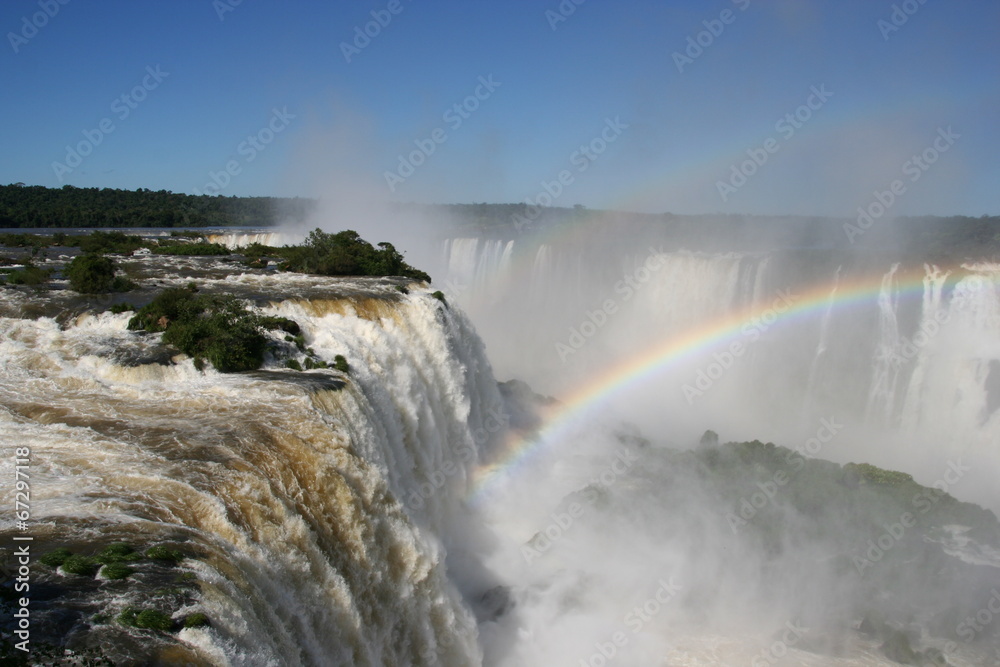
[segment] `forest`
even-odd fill
[[[403,222],[416,218],[428,222],[427,233],[445,238],[457,235],[510,239],[539,230],[588,225],[611,239],[626,235],[647,235],[662,244],[666,229],[669,248],[714,252],[755,251],[789,248],[883,253],[887,251],[931,259],[1000,258],[1000,216],[898,216],[843,218],[814,216],[774,215],[641,213],[625,211],[589,209],[579,204],[565,207],[512,203],[425,204],[396,202],[390,208]],[[267,227],[287,223],[309,223],[319,201],[307,198],[196,196],[165,191],[80,188],[67,185],[57,189],[20,184],[0,185],[0,228],[130,228]]]
[[[315,200],[300,198],[198,196],[150,189],[127,190],[104,188],[79,188],[68,185],[58,188],[13,184],[0,186],[0,228],[109,228],[270,226],[286,220],[298,221],[305,220],[315,205]]]

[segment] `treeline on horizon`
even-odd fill
[[[666,229],[671,245],[705,251],[762,250],[777,247],[880,251],[888,248],[923,256],[1000,256],[1000,216],[915,216],[874,219],[855,219],[809,216],[771,216],[724,214],[689,215],[668,213],[654,214],[588,209],[578,204],[572,207],[537,207],[522,203],[423,204],[399,203],[395,205],[401,216],[414,213],[438,225],[437,234],[448,235],[459,233],[498,238],[513,238],[536,229],[588,224],[593,235],[607,234],[609,240],[628,234],[648,234],[661,240]],[[301,198],[213,196],[179,194],[165,191],[33,186],[0,184],[0,228],[101,228],[273,226],[285,222],[305,222],[316,207],[317,200]]]
[[[58,188],[13,184],[0,186],[0,228],[112,228],[270,226],[285,220],[304,221],[316,205],[314,200],[299,198],[250,197],[230,197],[173,193],[165,190],[125,190],[105,188],[79,188],[68,185]]]

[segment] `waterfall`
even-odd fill
[[[238,248],[257,243],[267,246],[278,247],[302,242],[303,235],[280,232],[258,232],[230,232],[209,234],[206,239],[210,243],[217,243],[232,249]]]
[[[805,396],[806,396],[805,407],[803,411],[803,418],[808,420],[810,412],[810,402],[816,387],[820,365],[827,352],[830,324],[836,297],[840,282],[843,266],[839,265],[834,275],[833,286],[830,291],[822,317],[820,325],[820,333],[814,357],[809,370]]]
[[[296,318],[308,346],[322,359],[344,354],[352,369],[346,378],[332,371],[290,372],[273,360],[260,372],[230,375],[195,371],[190,361],[164,366],[154,363],[122,365],[119,358],[148,356],[156,340],[124,330],[130,314],[84,315],[62,327],[52,319],[0,319],[0,355],[5,361],[0,383],[0,438],[32,444],[33,536],[41,543],[80,545],[119,540],[139,545],[167,540],[191,556],[183,565],[200,583],[194,607],[208,614],[212,627],[183,629],[179,636],[202,660],[222,665],[382,664],[480,664],[475,619],[448,575],[444,557],[454,515],[469,487],[468,473],[503,421],[503,405],[488,360],[466,317],[421,291],[402,297],[390,288],[369,285],[364,297],[276,300],[264,313]],[[127,605],[147,602],[125,589],[86,601],[90,612],[116,615]],[[2,473],[13,480],[13,459],[5,456]],[[153,637],[144,649],[156,652],[160,640]]]
[[[872,379],[868,394],[868,420],[879,418],[884,424],[888,423],[895,408],[895,395],[901,360],[899,355],[900,339],[897,317],[897,309],[898,305],[894,283],[899,264],[895,263],[883,277],[878,296],[879,321],[878,340],[874,357]]]

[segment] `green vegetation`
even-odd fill
[[[135,307],[133,305],[126,302],[114,304],[109,308],[109,312],[114,314],[118,314],[135,310]]]
[[[265,329],[272,330],[281,330],[292,335],[301,337],[301,330],[297,322],[290,319],[278,316],[264,316],[260,318],[261,324]]]
[[[306,350],[304,340],[304,336],[300,333],[293,336],[289,335],[285,336],[285,342],[293,342],[299,351],[305,352]]]
[[[59,567],[73,554],[67,547],[60,547],[43,556],[39,559],[42,564],[52,567]]]
[[[206,614],[200,612],[196,612],[189,615],[183,620],[183,628],[192,628],[205,626],[209,625],[209,620]]]
[[[305,370],[320,369],[325,369],[329,367],[329,364],[322,360],[316,358],[312,356],[307,356],[305,360],[304,365]],[[337,355],[338,357],[341,355]]]
[[[11,271],[6,278],[8,284],[15,285],[39,286],[47,282],[53,272],[49,269],[44,269],[33,264],[30,260],[26,260],[23,269]]]
[[[796,239],[801,247],[852,250],[851,240],[844,232],[844,224],[855,221],[835,218],[783,216],[649,214],[617,211],[589,210],[583,207],[534,207],[524,203],[496,204],[474,203],[439,205],[397,204],[395,210],[441,221],[442,230],[450,228],[464,234],[500,236],[521,231],[526,225],[532,228],[568,227],[595,221],[610,230],[622,224],[629,229],[665,230],[675,246],[704,251],[760,250],[777,237]],[[109,228],[271,226],[282,220],[304,222],[317,205],[315,200],[296,198],[197,196],[145,189],[135,191],[64,186],[59,188],[13,184],[0,187],[0,228],[104,227]],[[884,219],[865,234],[865,245],[908,255],[938,259],[995,256],[1000,252],[1000,217],[924,216]],[[31,247],[34,252],[50,244],[12,233],[0,242],[9,247]],[[261,247],[243,249],[248,261],[261,267],[263,255],[280,256],[279,249]],[[183,232],[185,238],[197,239],[194,232]],[[392,270],[379,275],[405,275]],[[124,252],[120,250],[94,249],[101,252]],[[339,270],[325,275],[347,275]]]
[[[115,291],[129,291],[137,287],[134,283],[125,277],[116,275],[117,265],[111,258],[96,254],[86,254],[74,258],[66,268],[65,274],[69,281],[72,289],[83,294],[97,294]]]
[[[64,237],[62,242],[69,247],[79,247],[83,253],[98,253],[129,254],[142,247],[148,246],[149,242],[143,240],[139,235],[127,235],[120,231],[111,231],[107,232],[96,230],[85,236]]]
[[[99,566],[98,562],[92,558],[79,555],[70,555],[61,565],[62,569],[65,573],[83,576],[93,576],[96,572]]]
[[[844,466],[844,470],[847,475],[852,475],[861,480],[881,485],[894,486],[913,482],[912,476],[901,472],[882,469],[870,464],[864,463],[859,464],[849,463]]]
[[[439,290],[432,293],[431,296],[436,299],[447,305],[447,301],[445,296],[442,291]]]
[[[221,244],[211,243],[181,243],[179,244],[160,245],[152,249],[156,254],[190,256],[212,256],[229,255],[233,253],[230,250]]]
[[[7,233],[5,234],[0,234],[0,245],[11,248],[31,248],[34,255],[40,250],[52,245],[53,237],[32,234],[20,233]]]
[[[303,371],[302,365],[295,359],[288,359],[286,362],[286,367],[292,370],[299,371]]]
[[[265,321],[249,310],[237,298],[227,295],[198,295],[191,288],[169,288],[160,293],[151,303],[140,309],[127,325],[129,329],[163,333],[163,342],[174,346],[194,359],[196,367],[201,368],[206,359],[220,372],[237,372],[257,369],[262,365],[267,339],[263,332],[268,324],[281,327],[272,320]]]
[[[316,229],[310,232],[303,245],[281,248],[277,252],[284,260],[278,267],[283,270],[318,275],[336,276],[351,275],[382,276],[395,275],[430,282],[430,277],[424,272],[414,268],[405,262],[402,255],[389,243],[383,242],[374,247],[352,230],[332,234]]]
[[[107,564],[128,562],[142,559],[142,555],[138,552],[130,545],[126,543],[116,543],[105,548],[97,554],[94,558],[97,562],[107,565]]]
[[[168,615],[160,611],[153,609],[140,609],[133,607],[128,607],[120,613],[117,619],[121,624],[130,627],[156,630],[166,632],[170,631],[174,625],[173,619]]]
[[[334,368],[342,373],[346,374],[350,372],[350,367],[346,359],[343,355],[339,354],[335,356],[334,364]]]
[[[58,189],[39,186],[8,185],[0,187],[0,227],[8,228],[83,227],[155,227],[266,226],[276,224],[279,217],[303,222],[315,206],[315,201],[298,198],[195,196],[165,191],[80,188],[68,185]]]
[[[135,570],[121,562],[113,562],[103,566],[99,574],[103,577],[110,580],[120,580],[126,578],[135,572]]]
[[[157,545],[147,550],[145,554],[147,558],[154,560],[170,563],[175,565],[184,559],[183,555],[180,551],[169,548],[163,545]]]

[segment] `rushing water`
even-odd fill
[[[129,580],[64,587],[71,579],[37,565],[37,628],[101,650],[117,660],[229,665],[890,665],[877,639],[848,630],[862,604],[905,609],[915,645],[940,648],[954,666],[990,664],[996,648],[992,618],[969,642],[928,630],[956,608],[975,615],[1000,572],[1000,547],[958,525],[922,538],[937,560],[913,570],[928,579],[861,578],[830,556],[823,535],[779,498],[772,510],[789,534],[776,552],[729,528],[726,506],[698,467],[666,448],[708,428],[727,429],[723,439],[795,438],[833,416],[846,430],[818,456],[892,463],[929,485],[955,455],[976,466],[948,491],[990,506],[997,472],[1000,267],[820,262],[777,254],[709,254],[654,248],[612,253],[509,240],[451,239],[442,251],[445,271],[430,289],[399,280],[317,278],[250,269],[215,258],[132,258],[123,261],[147,291],[195,280],[203,291],[235,293],[266,313],[296,320],[317,357],[346,356],[351,371],[291,371],[275,356],[259,371],[241,374],[201,373],[150,336],[127,331],[128,314],[100,312],[105,304],[67,291],[0,290],[0,439],[31,447],[31,532],[38,555],[61,545],[90,553],[112,542],[178,547],[187,557],[177,569],[143,562]],[[815,295],[816,307],[764,329],[712,388],[690,402],[683,391],[729,342],[694,349],[619,401],[597,402],[587,416],[509,467],[504,454],[532,443],[532,398],[498,386],[491,364],[556,396],[657,341],[704,328],[734,313],[761,314],[782,290]],[[179,618],[201,610],[212,623],[169,635],[123,627],[112,620],[126,607],[153,604]],[[556,347],[609,298],[619,307],[586,343],[561,360]],[[14,459],[0,463],[4,484],[14,478]],[[6,514],[0,528],[5,537],[18,532]],[[275,349],[300,354],[275,333]],[[631,275],[631,293],[614,286]],[[449,303],[430,296],[440,285]],[[616,420],[637,415],[638,428]]]

